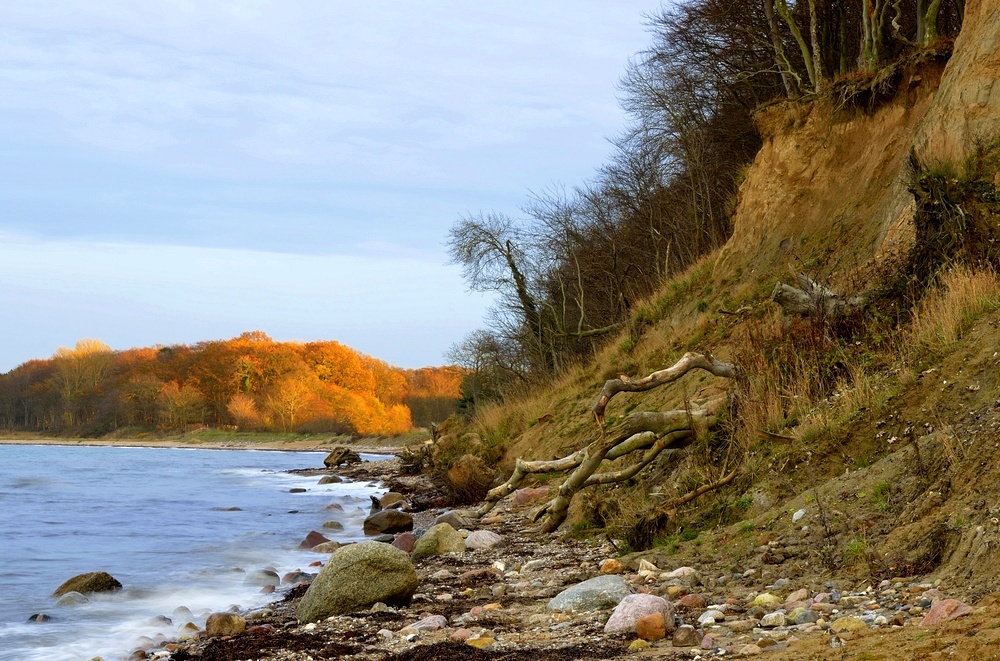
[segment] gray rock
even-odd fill
[[[380,601],[388,605],[407,605],[417,588],[417,577],[414,567],[407,554],[390,545],[376,542],[362,542],[343,547],[334,552],[301,599],[297,609],[297,615],[300,622],[314,622],[333,615],[339,615],[365,609]]]
[[[413,529],[413,519],[411,515],[394,509],[390,509],[377,512],[368,517],[364,522],[363,526],[364,534],[371,536],[409,531]]]
[[[340,531],[342,531],[344,528],[343,524],[339,521],[333,520],[324,522],[322,527],[325,529]]]
[[[417,539],[410,556],[411,560],[415,562],[424,558],[447,553],[462,553],[466,550],[465,541],[460,533],[447,523],[440,523],[429,528],[422,536]]]
[[[501,536],[494,532],[486,530],[472,531],[465,540],[465,544],[468,549],[475,550],[480,550],[492,548],[502,540]]]
[[[551,599],[548,605],[548,610],[575,611],[590,611],[614,608],[625,597],[631,594],[631,590],[625,580],[620,575],[603,575],[588,580],[564,590]]]
[[[328,475],[322,477],[318,482],[319,485],[338,483],[342,483],[343,479],[339,476],[335,475]]]
[[[616,605],[604,628],[606,634],[634,632],[636,624],[641,618],[657,613],[662,613],[664,620],[666,633],[671,633],[675,629],[674,614],[674,609],[671,603],[661,597],[649,594],[628,594]]]
[[[123,588],[122,584],[109,574],[102,571],[79,574],[67,580],[56,589],[52,596],[61,596],[69,592],[78,592],[85,595],[91,593],[114,592]]]

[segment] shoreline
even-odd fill
[[[180,449],[279,451],[286,452],[329,452],[338,447],[347,447],[359,453],[398,455],[404,451],[405,444],[398,439],[360,439],[358,443],[336,439],[329,440],[307,439],[298,440],[278,439],[259,439],[208,440],[179,438],[171,439],[119,438],[115,439],[88,438],[82,439],[40,437],[38,438],[0,438],[0,445],[87,447],[114,447]],[[376,440],[386,443],[378,444]]]

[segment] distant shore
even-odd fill
[[[346,446],[356,451],[383,454],[399,454],[406,445],[422,442],[424,435],[418,432],[398,437],[360,437],[320,435],[281,435],[226,432],[215,430],[201,430],[181,435],[161,436],[153,433],[136,435],[94,438],[58,437],[35,434],[23,434],[7,433],[0,435],[0,445],[104,446],[115,447],[186,448],[229,450],[304,451],[329,451],[338,446]]]

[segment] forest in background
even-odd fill
[[[51,358],[31,360],[0,376],[0,427],[5,429],[98,436],[126,428],[140,429],[182,430],[199,425],[248,431],[319,432],[359,435],[397,435],[448,417],[455,409],[465,371],[455,366],[400,369],[334,341],[276,342],[259,330],[228,340],[114,351],[97,339],[80,340],[73,348],[60,348]]]
[[[482,327],[454,347],[448,357],[470,370],[462,394],[470,404],[514,398],[589,358],[612,337],[635,343],[647,320],[640,305],[665,282],[728,241],[738,186],[763,142],[754,115],[770,103],[832,94],[842,107],[868,111],[893,95],[900,69],[894,65],[912,54],[939,53],[946,57],[964,19],[965,0],[682,0],[646,17],[652,45],[633,57],[620,82],[620,98],[628,123],[613,141],[613,155],[591,180],[572,187],[553,186],[530,195],[517,217],[489,210],[460,218],[450,232],[449,249],[473,290],[497,292],[497,302]]]

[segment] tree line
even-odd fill
[[[455,409],[464,370],[455,366],[402,370],[331,340],[305,343],[276,342],[261,331],[251,331],[229,340],[115,351],[99,340],[84,339],[71,348],[59,348],[51,358],[31,360],[0,376],[0,423],[5,429],[98,435],[124,428],[180,430],[199,425],[254,431],[325,432],[364,435],[394,435],[447,418]]]
[[[632,308],[667,279],[723,244],[730,236],[730,219],[740,178],[760,147],[762,139],[752,117],[761,106],[777,99],[796,99],[821,93],[844,80],[864,86],[888,63],[922,48],[938,48],[960,31],[965,0],[686,0],[666,6],[646,19],[652,45],[633,57],[620,81],[620,100],[629,120],[612,142],[612,155],[591,180],[572,187],[554,186],[530,194],[517,217],[494,211],[472,213],[458,220],[449,234],[449,250],[473,290],[495,292],[498,298],[483,327],[453,347],[450,357],[469,370],[462,394],[469,403],[500,398],[524,385],[559,372],[575,360],[591,355],[610,333],[629,327]]]

